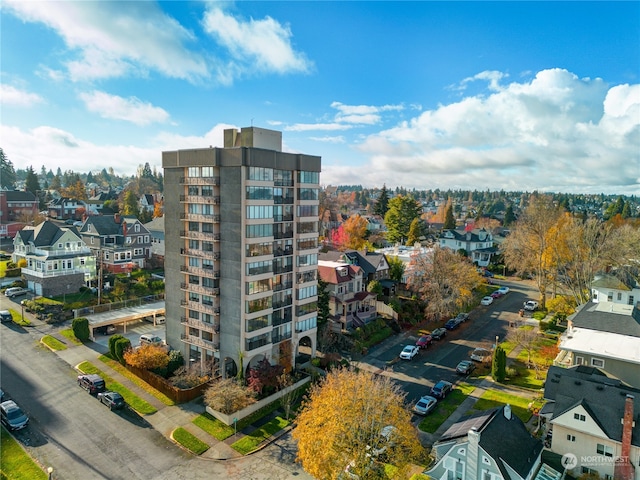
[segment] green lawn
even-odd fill
[[[72,343],[75,345],[82,345],[82,343],[75,335],[72,329],[64,329],[66,330],[62,330],[58,333],[66,338]]]
[[[288,421],[279,416],[268,422],[250,434],[244,437],[231,445],[231,447],[240,453],[245,455],[257,448],[263,441],[289,425]]]
[[[531,418],[532,413],[528,408],[529,404],[534,401],[534,397],[533,393],[530,397],[522,397],[505,393],[497,390],[490,389],[486,391],[475,404],[471,413],[475,411],[482,411],[491,409],[508,404],[510,405],[513,413],[517,416],[525,423]],[[537,408],[541,406],[541,403],[536,403]]]
[[[118,362],[114,360],[108,355],[101,355],[98,359],[119,373],[156,398],[166,405],[169,406],[175,405],[174,401],[163,393],[155,388],[133,373],[128,370]]]
[[[194,454],[199,455],[203,453],[209,449],[209,445],[208,445],[200,440],[182,427],[178,427],[173,431],[172,436],[174,440],[186,448]]]
[[[205,412],[194,419],[192,422],[207,433],[220,441],[222,441],[234,434],[235,432],[234,428],[225,424],[209,414]]]
[[[129,406],[141,414],[154,414],[157,410],[155,407],[144,400],[119,383],[114,380],[89,362],[85,361],[76,367],[85,374],[98,374],[106,381],[106,389],[109,391],[114,391],[121,394]]]
[[[47,480],[47,475],[33,460],[13,437],[7,432],[3,426],[0,433],[1,436],[0,440],[1,444],[0,452],[1,478],[15,480]]]
[[[462,382],[442,401],[438,402],[437,407],[420,422],[419,429],[422,431],[430,433],[434,433],[442,424],[475,389],[475,386]]]
[[[9,311],[12,317],[14,323],[15,323],[22,326],[30,326],[31,322],[26,318],[25,317],[23,321],[22,315],[22,311],[17,311],[13,309],[9,309]]]
[[[61,350],[65,350],[68,348],[62,342],[50,335],[45,335],[40,341],[53,350],[59,351]]]

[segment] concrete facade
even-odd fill
[[[250,127],[237,131],[233,129],[224,131],[224,147],[163,152],[165,215],[166,326],[168,343],[202,368],[226,376],[234,375],[265,358],[291,368],[301,340],[316,351],[317,296],[318,208],[320,157],[281,152],[281,132]]]

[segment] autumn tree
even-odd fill
[[[345,241],[344,246],[351,249],[358,250],[362,249],[366,242],[365,238],[367,233],[367,228],[368,224],[366,219],[357,214],[347,219],[342,226],[345,237]]]
[[[157,201],[154,205],[153,218],[158,218],[163,217],[164,213],[164,206],[163,201]]]
[[[138,200],[135,194],[131,191],[126,191],[124,194],[123,201],[122,214],[128,216],[132,216],[136,217],[139,215],[139,211]]]
[[[124,359],[127,364],[137,368],[147,370],[162,369],[168,366],[169,361],[169,357],[166,350],[163,346],[150,344],[145,344],[136,349],[132,349],[124,353]]]
[[[377,376],[365,371],[356,371],[345,369],[332,370],[321,382],[311,387],[309,394],[297,419],[297,427],[293,432],[293,437],[298,443],[298,459],[306,471],[316,478],[329,479],[339,479],[348,465],[351,473],[363,479],[372,477],[369,472],[374,452],[381,452],[399,468],[399,478],[406,474],[406,467],[423,452],[415,429],[411,423],[411,414],[404,406],[404,395],[399,386],[386,376]],[[381,435],[385,428],[389,435]]]
[[[401,195],[389,200],[388,209],[384,219],[387,229],[387,238],[391,243],[399,242],[403,243],[408,236],[409,231],[412,221],[420,216],[421,212],[421,208],[417,201],[412,196],[403,196]]]
[[[282,365],[272,365],[266,357],[259,361],[256,367],[250,368],[247,383],[250,389],[261,395],[266,389],[266,393],[273,393],[279,385],[279,378],[283,373],[284,369]]]
[[[465,308],[473,299],[473,290],[481,284],[482,280],[476,268],[469,259],[449,249],[436,246],[430,255],[419,255],[411,259],[411,274],[408,280],[409,287],[420,294],[421,299],[427,303],[426,313],[437,318],[450,315],[461,309]]]
[[[531,355],[537,345],[538,335],[535,329],[529,326],[524,326],[512,329],[508,332],[506,337],[507,341],[514,343],[516,346],[520,346],[527,354],[527,364],[531,365]]]
[[[395,256],[386,257],[389,268],[389,278],[397,282],[401,282],[404,275],[405,269],[405,265],[402,260]]]
[[[412,220],[410,225],[407,240],[407,245],[414,245],[417,243],[419,243],[421,234],[420,219],[417,217]]]
[[[60,192],[62,196],[79,200],[84,200],[88,199],[84,183],[78,178],[74,182],[65,187],[60,189]]]
[[[226,378],[218,381],[205,391],[204,399],[206,404],[214,410],[218,411],[225,414],[231,414],[248,406],[256,402],[254,391],[247,387],[243,386],[241,382],[234,378]]]
[[[540,307],[545,308],[549,275],[554,263],[552,259],[548,254],[549,240],[548,233],[550,229],[557,221],[561,213],[555,206],[551,196],[539,195],[533,195],[529,205],[517,222],[511,233],[506,239],[503,244],[505,262],[508,268],[515,271],[520,275],[533,274],[540,294]]]

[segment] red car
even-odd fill
[[[424,349],[428,347],[433,341],[432,337],[429,335],[423,335],[417,340],[416,344],[419,348]]]

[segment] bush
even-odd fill
[[[89,323],[87,318],[74,318],[72,324],[72,329],[76,338],[83,342],[88,341],[90,334]]]
[[[115,334],[110,337],[108,341],[109,350],[110,354],[113,359],[117,359],[115,347],[116,342],[121,339],[125,338],[125,337],[119,334]]]
[[[519,371],[515,368],[511,367],[507,367],[506,370],[506,376],[512,379],[519,376]]]
[[[129,339],[123,337],[117,340],[114,345],[115,356],[121,364],[125,364],[124,352],[131,348],[131,343]]]

